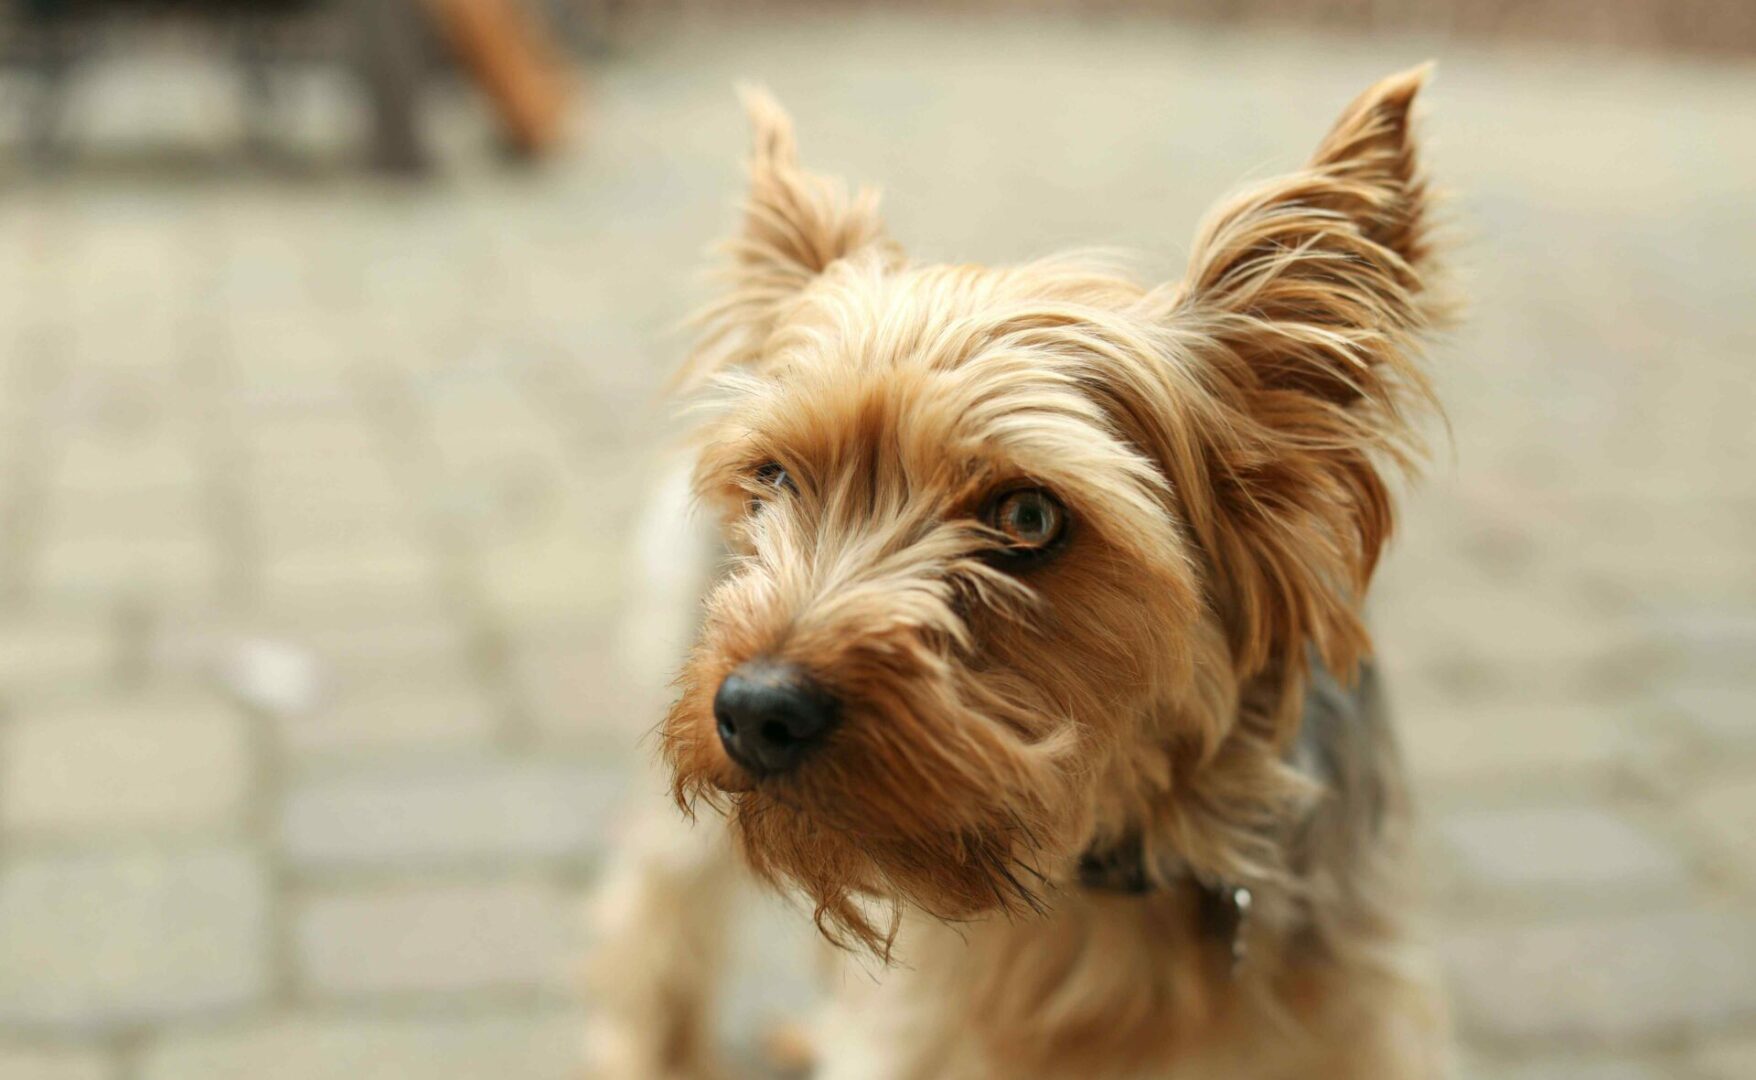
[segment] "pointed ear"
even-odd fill
[[[1411,123],[1412,103],[1432,70],[1428,64],[1383,80],[1356,99],[1344,112],[1303,170],[1262,185],[1218,207],[1199,231],[1182,295],[1185,303],[1198,310],[1247,317],[1262,325],[1323,326],[1403,338],[1426,327],[1435,317],[1429,236],[1431,198],[1417,162]],[[1338,356],[1311,359],[1303,376],[1322,375],[1324,368],[1338,368],[1336,376],[1395,356]]]
[[[729,261],[724,276],[729,289],[696,319],[703,331],[702,342],[684,377],[684,382],[723,366],[747,363],[755,358],[779,314],[810,282],[837,261],[866,253],[892,263],[900,256],[886,236],[878,210],[878,192],[865,186],[851,193],[844,182],[807,171],[799,166],[791,119],[775,99],[763,89],[746,86],[739,90],[754,133],[740,231],[722,246]]]
[[[1429,63],[1381,80],[1350,104],[1312,157],[1311,169],[1328,177],[1332,189],[1318,203],[1349,218],[1367,240],[1391,252],[1416,272],[1429,256],[1425,231],[1430,211],[1427,186],[1418,168],[1410,115],[1418,92],[1431,77],[1434,64]]]
[[[748,169],[749,187],[744,207],[743,232],[730,243],[740,286],[778,298],[797,291],[833,262],[868,247],[886,244],[875,190],[862,187],[850,197],[845,183],[800,169],[791,119],[774,98],[762,89],[744,87],[740,92],[753,129],[754,147]]]
[[[1188,277],[1174,299],[1170,325],[1198,360],[1206,391],[1194,422],[1205,444],[1202,467],[1181,485],[1193,529],[1211,553],[1238,666],[1247,675],[1276,664],[1300,667],[1309,643],[1336,672],[1348,671],[1368,647],[1358,604],[1393,524],[1385,467],[1408,464],[1419,449],[1409,413],[1431,397],[1416,362],[1422,336],[1444,320],[1429,243],[1430,197],[1416,160],[1409,110],[1429,71],[1423,67],[1382,81],[1349,106],[1305,168],[1222,204],[1198,234]]]

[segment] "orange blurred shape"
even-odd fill
[[[519,152],[534,157],[554,147],[561,139],[570,83],[558,53],[542,28],[518,0],[423,0],[475,82],[490,99],[511,142]]]

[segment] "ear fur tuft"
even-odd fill
[[[1422,67],[1380,81],[1346,108],[1305,168],[1222,203],[1200,231],[1187,276],[1167,317],[1204,372],[1210,412],[1193,420],[1208,439],[1204,463],[1180,484],[1193,530],[1213,561],[1236,664],[1244,677],[1268,670],[1303,671],[1307,644],[1336,672],[1346,674],[1370,648],[1358,604],[1394,523],[1386,470],[1410,466],[1421,450],[1411,415],[1433,399],[1417,362],[1423,338],[1446,321],[1448,310],[1435,289],[1429,228],[1433,203],[1417,159],[1409,114],[1430,69]]]
[[[791,118],[771,94],[759,87],[745,85],[738,89],[754,133],[740,231],[724,244],[726,292],[694,319],[700,331],[699,346],[677,380],[686,387],[719,369],[753,363],[784,309],[836,261],[867,253],[895,262],[900,255],[886,236],[878,210],[879,196],[875,189],[862,187],[851,193],[844,182],[800,168]]]

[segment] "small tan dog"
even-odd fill
[[[742,867],[808,902],[824,935],[879,972],[849,979],[814,1036],[815,1075],[831,1078],[1404,1078],[1444,1072],[1444,1015],[1404,934],[1407,805],[1394,747],[1376,699],[1360,606],[1393,520],[1388,478],[1418,451],[1411,425],[1431,400],[1415,362],[1420,340],[1443,320],[1429,244],[1430,197],[1417,164],[1409,117],[1424,69],[1383,80],[1349,107],[1304,169],[1226,201],[1201,229],[1183,282],[1146,288],[1079,258],[1000,268],[914,265],[884,233],[874,198],[800,169],[787,119],[770,99],[751,96],[757,141],[729,293],[705,316],[705,342],[685,377],[716,391],[693,471],[694,495],[715,513],[728,552],[661,739],[676,798],[696,825],[653,820],[617,855],[599,901],[594,1046],[605,1074],[616,1078],[714,1076],[709,1020],[722,943],[722,896]]]

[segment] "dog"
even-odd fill
[[[886,233],[874,194],[804,170],[787,115],[763,92],[746,94],[755,134],[742,229],[728,244],[728,280],[680,380],[706,402],[689,486],[724,551],[657,743],[679,814],[652,812],[614,856],[595,904],[593,1053],[605,1077],[720,1076],[711,1030],[728,892],[745,875],[799,899],[855,972],[810,1032],[814,1074],[829,1078],[1431,1078],[1447,1071],[1446,1014],[1410,929],[1409,801],[1374,670],[1361,606],[1393,521],[1393,483],[1421,460],[1420,423],[1437,409],[1420,354],[1452,316],[1435,254],[1434,197],[1419,162],[1411,113],[1427,68],[1383,79],[1348,106],[1303,169],[1223,201],[1200,228],[1181,282],[1144,286],[1086,256],[1001,268],[913,263]],[[649,562],[709,566],[654,542]],[[653,606],[687,611],[689,586]]]

